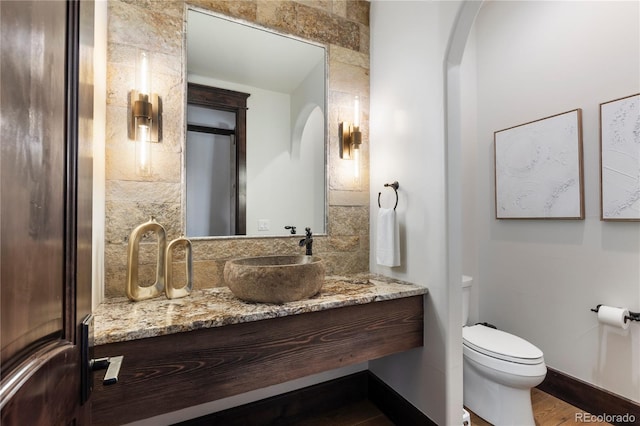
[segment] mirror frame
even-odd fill
[[[249,21],[233,17],[204,8],[185,3],[183,19],[184,25],[182,41],[182,74],[184,99],[183,100],[183,124],[181,145],[181,156],[182,160],[181,171],[181,209],[182,231],[186,236],[186,163],[185,158],[186,154],[187,132],[188,75],[187,60],[188,12],[192,11],[209,15],[218,19],[222,19],[255,29],[291,39],[322,48],[324,52],[324,109],[323,113],[324,129],[323,165],[324,173],[324,202],[323,215],[324,229],[320,232],[312,230],[316,236],[328,236],[329,190],[329,128],[328,124],[329,110],[329,45],[287,33]],[[198,241],[236,239],[250,239],[283,238],[291,237],[299,238],[301,234],[274,234],[272,235],[241,235],[188,237],[192,240]]]

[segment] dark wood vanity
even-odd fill
[[[220,326],[203,325],[201,320],[193,322],[193,330],[123,341],[109,341],[96,337],[95,357],[124,355],[124,360],[117,385],[102,386],[102,372],[95,373],[92,400],[93,423],[97,425],[110,425],[121,424],[181,409],[329,370],[346,366],[423,346],[423,297],[426,292],[425,288],[408,284],[413,290],[391,296],[374,296],[370,300],[363,298],[359,289],[346,296],[338,295],[342,301],[336,308],[321,302],[331,296],[332,287],[327,285],[327,297],[321,294],[298,309],[296,304],[273,305],[280,315],[283,306],[288,305],[301,313],[288,313],[283,316]],[[167,302],[162,301],[163,308],[155,309],[159,317],[166,316]],[[116,331],[112,329],[108,333],[114,337]],[[99,311],[95,320],[101,320]],[[129,303],[132,309],[138,305]]]

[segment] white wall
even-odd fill
[[[106,110],[107,58],[107,1],[96,1],[94,5],[94,45],[93,49],[94,63],[94,80],[93,143],[93,175],[92,238],[92,308],[95,309],[102,301],[104,297],[104,250],[106,209],[105,205],[106,193],[105,156]]]
[[[371,40],[370,172],[371,178],[371,271],[429,287],[429,293],[425,303],[425,326],[424,347],[380,360],[370,362],[370,369],[383,380],[439,425],[461,423],[462,387],[460,300],[452,301],[448,282],[446,184],[445,106],[444,63],[447,46],[461,2],[371,1]],[[379,190],[385,195],[383,202],[388,206],[394,193],[382,185],[395,180],[400,184],[397,212],[401,230],[401,266],[396,268],[381,267],[375,264],[377,197]],[[460,295],[458,275],[455,290]]]
[[[306,125],[308,117],[315,108],[319,108],[323,117],[325,116],[326,94],[325,68],[324,55],[316,66],[312,69],[299,86],[291,92],[291,113],[292,135],[291,139],[292,147],[292,153],[296,152],[296,145],[300,143],[300,139]],[[325,84],[318,84],[319,81],[325,82]]]
[[[476,145],[465,150],[465,162],[474,166],[466,176],[466,195],[476,197],[469,202],[464,223],[470,226],[467,235],[464,265],[474,277],[475,291],[479,298],[477,319],[489,322],[525,338],[541,348],[550,367],[635,401],[640,401],[640,326],[633,323],[626,334],[600,326],[590,309],[600,303],[640,310],[640,223],[607,223],[599,221],[599,103],[640,92],[640,3],[636,2],[487,2],[476,19],[476,59],[465,60],[465,73],[477,73],[477,116],[466,114],[468,127],[477,130]],[[494,218],[493,132],[576,108],[583,109],[584,181],[586,216],[585,221],[499,221]],[[470,83],[469,102],[476,96]]]
[[[309,142],[302,139],[298,143],[298,157],[294,158],[291,151],[290,96],[270,91],[268,96],[252,96],[248,99],[247,126],[247,233],[251,235],[282,235],[288,232],[283,227],[287,225],[296,226],[298,234],[303,234],[305,226],[309,226],[318,233],[320,228],[313,223],[313,215],[314,198],[325,193],[317,194],[312,184],[314,170],[308,166],[316,152],[308,149]],[[307,132],[306,136],[311,136],[311,144],[315,144],[321,151],[319,158],[324,158],[323,119],[321,116],[315,132]],[[271,228],[267,231],[258,231],[258,220],[269,220]],[[257,94],[261,92],[253,90]]]
[[[298,228],[298,233],[303,234],[306,226],[310,226],[314,233],[326,233],[326,207],[325,202],[326,196],[325,161],[316,161],[320,158],[326,158],[325,144],[326,115],[325,111],[326,101],[326,92],[325,85],[318,85],[317,81],[325,81],[325,63],[323,57],[291,94],[291,119],[292,129],[290,155],[291,164],[295,167],[290,178],[292,182],[297,182],[296,188],[301,188],[289,197],[295,202],[291,210],[295,215],[293,224]]]
[[[294,203],[291,210],[297,214],[294,225],[298,226],[299,233],[303,235],[305,227],[309,226],[314,233],[326,233],[326,213],[325,196],[326,192],[325,171],[325,162],[316,160],[325,157],[325,142],[324,138],[325,116],[320,108],[316,107],[311,112],[307,118],[300,140],[299,157],[292,156],[292,160],[296,162],[297,167],[290,179],[302,184],[302,191],[290,193],[290,197]]]
[[[290,96],[281,93],[251,89],[252,96],[248,99],[247,124],[247,233],[251,235],[259,234],[264,235],[282,234],[286,232],[282,227],[291,219],[282,217],[278,213],[280,207],[284,207],[291,198],[287,189],[289,176],[283,172],[290,157]],[[269,220],[270,226],[268,231],[258,232],[258,220]]]
[[[476,219],[477,206],[476,201],[476,186],[469,182],[475,182],[478,167],[477,120],[477,91],[475,23],[474,23],[464,54],[460,69],[460,73],[462,105],[461,113],[462,153],[461,157],[462,165],[462,241],[462,268],[463,274],[473,277],[475,281],[472,285],[470,297],[469,315],[468,324],[479,322],[478,309],[478,245]]]

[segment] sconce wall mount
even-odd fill
[[[355,95],[354,104],[353,123],[343,122],[339,122],[339,142],[340,158],[343,159],[359,160],[358,156],[361,143],[362,143],[362,135],[360,129],[360,106],[359,97]]]
[[[138,126],[146,126],[150,129],[147,141],[157,143],[162,141],[162,102],[160,97],[156,94],[147,95],[134,90],[129,91],[128,108],[128,138],[135,141],[139,139],[138,130]]]
[[[340,159],[354,159],[355,155],[354,151],[359,149],[362,142],[362,135],[359,127],[347,122],[339,122],[339,139]]]

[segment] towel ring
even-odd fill
[[[399,183],[396,181],[392,182],[394,183],[386,183],[385,182],[384,187],[389,187],[393,188],[396,196],[396,200],[395,204],[394,209],[395,210],[398,204],[398,193],[397,191],[399,187]],[[378,204],[379,208],[381,207],[380,200],[381,192],[379,192],[378,197]]]

